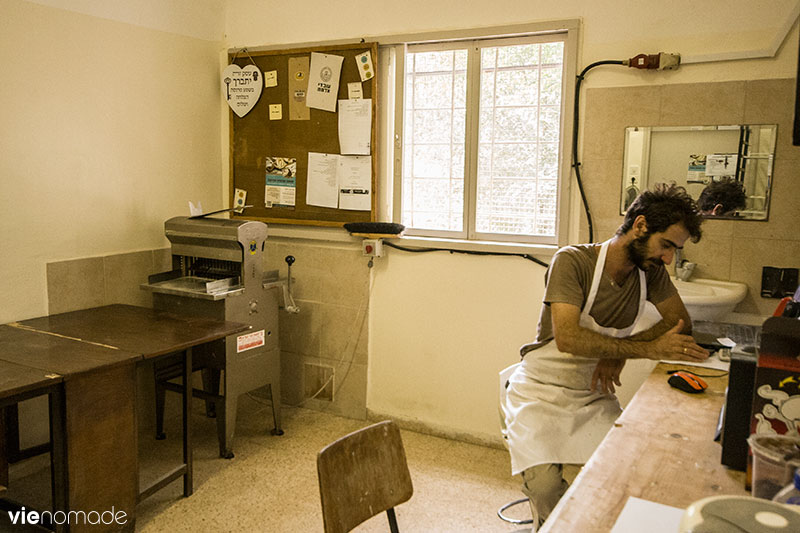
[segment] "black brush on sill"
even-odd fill
[[[405,228],[403,224],[383,222],[353,222],[343,224],[345,230],[354,235],[380,236],[387,237],[396,237],[401,235]]]

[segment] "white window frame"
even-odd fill
[[[394,63],[394,92],[393,141],[388,147],[391,153],[389,175],[393,176],[392,220],[400,224],[402,215],[402,181],[404,100],[405,78],[405,52],[411,44],[417,49],[427,44],[440,50],[450,40],[454,48],[470,47],[470,68],[479,68],[480,54],[474,52],[474,41],[479,41],[482,47],[500,44],[517,44],[510,38],[518,38],[519,42],[533,42],[552,41],[555,35],[565,43],[563,68],[559,152],[558,186],[555,236],[526,236],[480,233],[475,231],[475,210],[474,199],[477,188],[477,151],[469,148],[470,138],[478,135],[478,105],[471,105],[477,94],[481,76],[474,76],[467,94],[465,185],[465,230],[461,232],[407,228],[405,234],[412,237],[426,237],[425,246],[436,245],[432,238],[440,242],[442,248],[454,243],[462,243],[458,248],[473,248],[470,244],[484,245],[475,248],[485,248],[493,243],[530,246],[559,246],[566,243],[570,234],[569,219],[570,194],[574,96],[577,65],[579,20],[569,20],[515,26],[463,31],[445,32],[395,37],[394,42],[388,43],[382,39],[381,44],[384,52],[393,47]]]

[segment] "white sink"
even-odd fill
[[[722,319],[727,314],[733,311],[737,304],[743,300],[747,292],[747,287],[744,283],[697,278],[687,281],[682,281],[672,277],[673,283],[677,289],[687,309],[692,320],[711,321]]]

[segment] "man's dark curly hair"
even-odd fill
[[[682,223],[689,233],[693,242],[698,242],[702,235],[701,226],[703,219],[699,207],[683,187],[661,183],[655,185],[653,189],[644,191],[635,199],[626,212],[624,221],[617,231],[617,235],[622,235],[632,228],[634,221],[639,215],[643,215],[647,223],[648,234],[662,232],[674,224]]]
[[[723,213],[724,214],[730,213],[738,209],[743,209],[746,205],[746,201],[747,197],[742,184],[730,178],[711,182],[702,192],[697,202],[702,212],[711,212],[717,204],[721,204]]]

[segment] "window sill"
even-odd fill
[[[559,248],[555,245],[541,245],[537,244],[491,241],[472,241],[460,239],[451,239],[411,236],[399,236],[385,239],[400,246],[418,249],[430,249],[484,252],[502,254],[529,254],[548,261]],[[275,237],[279,239],[297,239],[317,241],[359,243],[363,237],[352,236],[342,228],[329,228],[285,225],[274,224],[268,226],[268,237]]]

